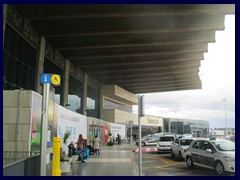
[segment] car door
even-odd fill
[[[146,145],[152,145],[154,138],[155,137],[151,136],[149,137],[148,137],[146,141]]]
[[[209,141],[203,141],[203,144],[201,148],[202,149],[201,152],[200,164],[214,168],[215,159],[214,156],[216,151],[215,149]],[[212,152],[208,152],[205,150],[210,149],[212,150]]]
[[[192,147],[191,156],[193,162],[196,163],[200,163],[201,153],[202,153],[201,151],[203,150],[201,150],[203,142],[201,141],[198,141],[194,142],[194,143]]]
[[[174,154],[178,154],[178,151],[179,141],[180,140],[176,139],[174,141],[173,139],[171,146],[173,153]]]

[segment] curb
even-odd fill
[[[142,152],[157,152],[157,148],[156,147],[152,147],[146,148],[147,147],[143,148],[142,147]],[[139,152],[139,148],[135,148],[134,147],[133,152]]]

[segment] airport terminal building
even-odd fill
[[[132,105],[138,105],[138,94],[184,90],[201,89],[201,81],[199,75],[200,62],[203,58],[203,54],[208,51],[208,43],[215,43],[215,31],[224,29],[224,18],[226,14],[235,14],[235,5],[229,5],[167,5],[138,5],[82,4],[3,4],[3,90],[5,94],[3,120],[4,130],[3,143],[4,150],[28,152],[30,148],[29,142],[38,144],[30,138],[39,139],[37,132],[41,118],[41,97],[43,93],[43,85],[40,78],[42,74],[59,75],[61,79],[59,86],[55,86],[51,104],[50,120],[48,126],[48,131],[55,128],[51,133],[62,133],[54,127],[56,117],[65,127],[74,129],[76,123],[83,122],[85,135],[98,133],[104,141],[104,132],[114,124],[127,125],[131,121],[136,128],[138,122],[137,115],[132,113]],[[208,130],[208,123],[204,121],[180,120],[145,115],[142,119],[142,126],[148,131],[161,131],[177,133],[195,133],[197,137],[206,134]]]

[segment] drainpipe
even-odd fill
[[[15,148],[14,159],[17,160],[18,158],[18,152],[17,154],[18,150],[18,141],[19,133],[20,117],[21,106],[22,96],[22,89],[18,90],[17,108],[16,121],[16,126],[15,141]]]

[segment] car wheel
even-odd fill
[[[171,157],[174,158],[175,156],[171,148]]]
[[[194,166],[194,165],[190,156],[187,156],[186,160],[186,164],[188,168],[193,168]]]
[[[219,175],[223,175],[225,171],[223,164],[219,161],[217,161],[215,165],[215,169],[216,171]]]
[[[181,152],[179,150],[179,156],[178,157],[180,161],[184,159],[183,158]]]

